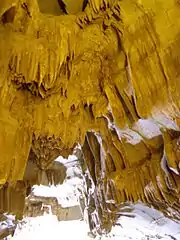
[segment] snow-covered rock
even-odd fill
[[[118,219],[117,225],[113,227],[110,234],[103,236],[97,236],[95,240],[134,240],[154,240],[158,239],[167,240],[180,240],[180,223],[171,220],[163,216],[161,213],[154,209],[147,207],[140,203],[130,206],[134,210],[129,213],[131,217],[125,214]],[[88,240],[92,239],[88,233],[89,230],[86,222],[81,220],[69,221],[58,221],[56,216],[49,214],[44,214],[46,215],[34,218],[26,217],[18,226],[12,239],[15,240],[41,240],[39,239],[47,240],[51,239],[74,240]],[[64,207],[75,206],[79,204],[78,200],[79,194],[77,190],[83,183],[82,179],[77,177],[80,172],[74,156],[72,156],[67,160],[62,158],[58,158],[57,161],[64,162],[69,165],[67,173],[67,178],[62,185],[48,187],[40,186],[35,186],[33,193],[39,196],[47,196],[56,197],[59,203]],[[154,134],[158,134],[158,130]]]

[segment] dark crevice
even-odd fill
[[[64,93],[65,98],[67,98],[67,88]]]
[[[89,107],[89,111],[92,117],[94,118],[93,109],[92,111],[93,104],[90,104]]]
[[[121,21],[120,15],[119,17],[117,14],[113,13],[112,15],[115,19],[117,21]]]
[[[132,97],[132,103],[136,114],[139,119],[141,119],[140,115],[139,114],[137,109],[136,104],[134,97]]]
[[[63,13],[68,14],[67,10],[66,9],[66,4],[62,1],[64,0],[58,0],[58,3],[60,7],[63,12]],[[83,3],[82,7],[82,11],[84,11],[88,3],[88,0],[84,0]]]
[[[66,10],[66,6],[62,0],[58,0],[58,3],[62,11],[66,14],[68,14]]]
[[[91,118],[93,119],[94,118],[93,109],[92,111],[93,104],[90,104],[89,107],[87,103],[84,104],[84,109],[89,113]]]
[[[26,3],[23,3],[21,6],[26,12],[29,17],[31,18],[32,17],[28,7]]]
[[[95,160],[91,150],[88,142],[88,139],[87,134],[85,138],[84,145],[82,146],[83,158],[84,158],[91,176],[94,184],[95,186],[97,182],[95,171]]]
[[[71,111],[74,112],[75,110],[76,109],[74,103],[71,107]]]
[[[115,87],[116,93],[118,97],[119,98],[125,112],[130,122],[133,123],[134,121],[133,117],[129,109],[128,110],[128,105],[127,107],[126,103],[121,95],[118,90],[116,86]]]
[[[84,11],[88,3],[88,0],[84,0],[82,8],[82,11]]]
[[[16,10],[16,6],[15,8],[14,6],[10,8],[6,11],[4,13],[1,18],[3,24],[12,23],[13,23],[15,16]]]
[[[179,131],[172,129],[167,129],[168,134],[170,135],[171,139],[172,140],[180,138],[180,131]]]
[[[109,163],[108,163],[110,170],[110,172],[108,173],[116,172],[116,167],[112,156],[109,152],[107,155],[108,155],[108,159]]]

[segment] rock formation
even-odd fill
[[[82,218],[82,217],[79,205],[70,207],[63,208],[58,202],[57,198],[55,197],[48,197],[36,196],[30,195],[26,200],[26,202],[24,212],[24,216],[33,217],[41,216],[45,214],[51,214],[56,215],[58,220],[60,221],[64,221],[77,220]]]
[[[6,240],[6,237],[10,235],[13,236],[18,223],[15,218],[15,217],[8,215],[10,216],[0,213],[0,239]]]
[[[112,216],[117,210],[117,206],[123,202],[140,200],[155,207],[169,216],[179,218],[180,146],[180,134],[179,130],[180,120],[180,50],[179,46],[180,26],[180,0],[86,0],[78,0],[76,5],[73,0],[49,1],[45,0],[0,0],[0,146],[1,150],[0,161],[0,209],[21,215],[23,211],[23,202],[30,186],[39,179],[30,174],[28,180],[25,173],[32,163],[42,172],[46,171],[57,156],[68,156],[78,143],[82,146],[83,156],[87,170],[87,179],[90,183],[87,193],[94,203],[94,208],[91,215],[95,214],[100,229],[110,229]],[[61,181],[61,175],[55,181]]]

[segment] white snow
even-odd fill
[[[161,135],[161,132],[159,126],[155,122],[153,119],[149,118],[150,119],[140,119],[133,125],[132,129],[127,128],[121,129],[118,128],[115,124],[109,123],[110,128],[114,128],[116,131],[120,139],[123,138],[129,143],[133,145],[135,145],[142,141],[142,136],[148,139]]]
[[[119,219],[119,225],[114,227],[113,228],[111,233],[105,236],[97,236],[95,240],[106,240],[110,239],[119,240],[153,240],[157,239],[170,240],[180,240],[180,224],[166,218],[162,214],[155,210],[147,207],[141,204],[136,204],[133,214],[135,215],[135,218],[124,217],[124,216]],[[23,227],[19,225],[15,233],[14,240],[35,240],[44,239],[42,240],[51,239],[76,240],[89,240],[92,238],[88,237],[88,227],[86,223],[78,220],[74,221],[58,222],[56,217],[52,215],[46,215],[41,217],[33,218],[25,218],[25,224]]]
[[[114,235],[115,239],[131,239],[135,240],[135,239],[139,240],[152,239],[162,239],[167,240],[174,239],[180,240],[180,224],[173,221],[165,217],[159,212],[154,209],[145,206],[141,204],[136,204],[135,207],[133,214],[135,214],[135,218],[120,217],[119,222],[121,225],[121,227],[117,226],[113,228],[111,235]]]
[[[75,206],[79,205],[78,200],[78,198],[76,188],[67,183],[65,183],[62,185],[48,187],[40,185],[41,186],[35,186],[34,191],[33,190],[34,195],[39,196],[52,197],[56,197],[58,201],[58,202],[63,208]]]
[[[82,185],[82,181],[83,180],[78,177],[74,177],[81,174],[80,170],[77,165],[76,163],[77,159],[77,157],[73,155],[71,155],[66,159],[60,156],[55,160],[64,164],[67,168],[67,173],[66,171],[67,176],[63,184],[61,185],[54,186],[54,185],[48,187],[48,186],[39,185],[35,185],[33,190],[33,194],[37,196],[53,197],[57,197],[58,202],[63,208],[75,206],[79,205],[78,199],[79,195],[79,192],[77,191],[77,187]]]
[[[86,224],[82,221],[64,221],[58,222],[56,216],[50,215],[46,215],[44,216],[33,218],[26,218],[25,221],[25,225],[21,226],[20,226],[16,229],[14,237],[11,239],[18,240],[42,240],[40,239],[47,240],[52,239],[73,240],[82,240],[88,239],[87,234],[88,229]]]
[[[180,175],[178,170],[174,168],[170,167],[171,171],[173,171],[176,175]]]
[[[180,240],[180,223],[166,218],[159,212],[151,208],[145,206],[139,203],[133,206],[134,210],[129,214],[135,218],[122,216],[118,220],[117,225],[113,227],[111,233],[105,236],[97,236],[95,240],[130,240],[128,239],[137,240],[154,240],[158,239],[167,240]],[[89,229],[85,221],[76,220],[74,221],[58,221],[56,216],[51,213],[49,215],[45,214],[44,216],[33,218],[28,217],[24,219],[24,223],[18,225],[13,238],[9,237],[8,239],[19,240],[41,240],[39,239],[47,240],[51,239],[74,240],[92,240],[88,234]],[[71,157],[67,160],[58,157],[58,161],[64,161],[68,162],[68,175],[72,179],[66,179],[62,185],[48,187],[40,186],[35,186],[34,193],[40,196],[55,196],[63,207],[78,205],[78,197],[77,186],[81,186],[83,183],[81,179],[77,178],[74,174],[78,169],[75,163],[75,157]]]
[[[77,157],[74,155],[70,155],[69,154],[68,159],[64,158],[61,156],[58,157],[55,161],[61,162],[61,163],[65,164],[72,163],[72,162],[77,160]]]
[[[142,138],[139,134],[132,130],[127,128],[128,129],[122,129],[122,130],[115,126],[115,128],[119,138],[121,139],[122,138],[126,139],[126,142],[131,143],[129,144],[135,145],[139,143],[141,140],[142,142]]]
[[[160,114],[156,114],[154,117],[155,121],[160,124],[158,125],[161,127],[163,126],[167,128],[176,130],[179,129],[176,123],[173,119],[170,119],[170,116],[166,116],[166,114],[162,114],[164,113]]]
[[[15,216],[11,215],[4,214],[5,218],[5,220],[1,222],[0,223],[0,231],[3,229],[7,228],[12,227],[14,226]]]
[[[145,137],[145,138],[150,139],[157,136],[161,135],[161,132],[158,126],[154,121],[155,120],[148,118],[150,119],[140,119],[134,124],[133,129],[135,130]]]

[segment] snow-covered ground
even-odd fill
[[[180,240],[180,224],[164,217],[162,214],[155,210],[147,207],[141,204],[135,204],[134,211],[130,214],[134,216],[133,218],[122,216],[118,221],[118,225],[113,228],[111,233],[106,236],[96,237],[96,240],[106,240],[110,239],[119,240],[154,240],[158,239],[171,240]],[[16,230],[13,238],[9,238],[7,239],[20,240],[38,240],[42,239],[44,240],[48,239],[55,240],[88,240],[93,239],[88,236],[88,225],[83,221],[78,220],[74,221],[58,221],[56,217],[50,214],[34,218],[24,218],[23,224],[19,224]],[[34,194],[40,196],[48,196],[57,197],[60,204],[64,207],[73,206],[78,205],[78,197],[77,186],[82,185],[82,180],[76,177],[80,173],[76,163],[76,158],[70,155],[69,159],[58,158],[57,161],[68,164],[67,178],[63,184],[56,187],[54,186],[49,187],[39,186],[34,186]]]
[[[180,225],[177,223],[164,217],[157,211],[144,206],[140,204],[135,206],[134,214],[137,216],[135,218],[123,217],[119,218],[119,225],[114,227],[109,235],[101,237],[97,237],[96,240],[106,240],[110,239],[119,240],[154,240],[158,239],[171,240],[180,240]],[[56,217],[52,215],[46,215],[41,217],[33,218],[28,218],[24,219],[25,223],[23,226],[18,226],[14,235],[13,240],[38,240],[42,239],[44,240],[48,239],[77,240],[89,240],[92,238],[88,237],[88,228],[87,224],[83,221],[78,220],[74,221],[58,222]]]

